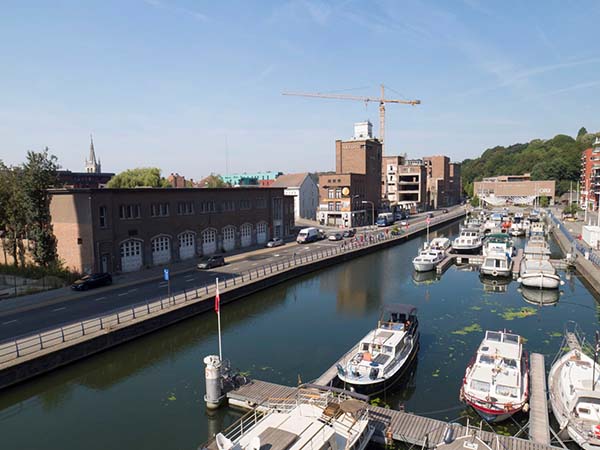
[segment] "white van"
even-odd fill
[[[313,242],[318,240],[320,236],[318,228],[312,227],[308,227],[310,228],[305,228],[300,231],[297,237],[297,243],[308,243]]]

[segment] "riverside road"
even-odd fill
[[[24,307],[13,299],[14,306],[0,312],[0,342],[31,333],[98,316],[119,308],[167,296],[167,282],[156,279],[151,281],[144,281],[137,284],[120,287],[99,288],[78,294],[67,300],[44,301]],[[225,266],[205,271],[198,271],[192,268],[188,271],[171,277],[171,291],[176,292],[198,288],[214,282],[215,278],[222,276],[229,276],[256,269],[261,266],[280,262],[293,256],[320,250],[330,246],[340,246],[343,241],[332,241],[325,240],[303,246],[291,242],[284,246],[262,251],[260,253],[250,252],[246,258],[240,258]],[[421,215],[410,220],[409,229],[425,221],[425,217]],[[443,214],[436,211],[436,215]]]

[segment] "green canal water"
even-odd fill
[[[561,274],[567,280],[556,306],[538,307],[525,302],[516,282],[503,286],[485,285],[469,266],[452,267],[438,280],[430,275],[415,279],[410,262],[424,239],[417,240],[282,284],[222,308],[224,356],[230,359],[234,367],[257,379],[290,385],[316,378],[375,325],[382,305],[389,302],[413,303],[419,308],[421,343],[417,365],[397,391],[379,399],[394,408],[403,406],[409,411],[449,420],[471,413],[459,403],[458,393],[464,370],[486,329],[509,329],[525,337],[527,351],[546,354],[547,370],[562,341],[562,331],[566,320],[576,320],[588,336],[592,336],[599,323],[598,300],[575,274]],[[216,316],[210,312],[0,393],[0,450],[33,449],[192,450],[240,416],[239,412],[223,409],[208,417],[204,405],[203,356],[217,352]],[[456,235],[459,226],[453,225],[438,232],[445,235]]]

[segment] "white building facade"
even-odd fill
[[[316,220],[316,214],[319,202],[319,192],[318,187],[314,180],[308,173],[302,173],[298,174],[288,174],[280,175],[270,187],[281,187],[285,188],[284,195],[288,197],[293,197],[294,201],[294,215],[295,219],[303,218],[305,219]]]

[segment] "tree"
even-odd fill
[[[212,188],[222,188],[230,186],[225,182],[221,176],[217,174],[211,173],[210,175],[203,180],[203,186],[201,187]]]
[[[171,187],[170,183],[165,178],[161,177],[161,172],[159,168],[136,168],[134,169],[130,169],[120,173],[111,179],[108,183],[108,188],[130,188],[143,187],[164,188]]]
[[[41,152],[28,151],[27,156],[27,161],[23,164],[21,174],[21,184],[23,193],[27,200],[25,207],[27,222],[26,228],[28,237],[34,241],[33,257],[38,266],[47,267],[58,263],[56,239],[53,233],[50,212],[50,202],[51,196],[48,190],[59,184],[57,172],[59,167],[56,156],[48,154],[48,147]]]
[[[578,140],[583,136],[587,134],[587,131],[585,127],[581,127],[578,132],[577,135],[577,140]]]
[[[26,234],[27,214],[26,215],[28,200],[24,194],[22,171],[21,167],[8,167],[0,162],[0,230],[2,234],[3,247],[8,250],[13,260],[13,265],[18,266],[20,261],[23,265],[25,261],[24,247],[22,243]]]

